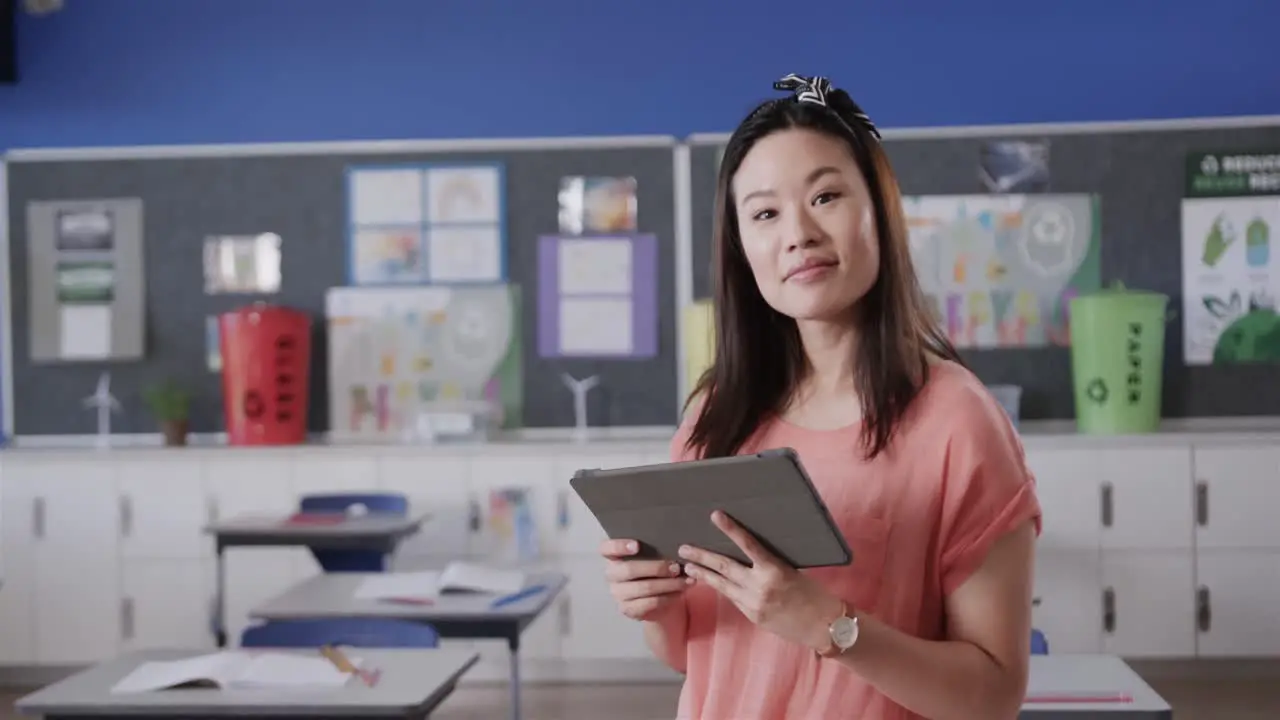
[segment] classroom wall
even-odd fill
[[[1280,113],[1280,86],[1274,82],[1273,34],[1280,21],[1280,4],[1270,0],[1236,0],[1208,5],[1195,0],[1075,0],[1069,3],[931,0],[910,2],[818,0],[786,13],[776,0],[656,0],[648,2],[397,0],[66,0],[62,13],[20,19],[21,84],[0,88],[0,148],[129,144],[684,133],[727,130],[782,72],[826,73],[851,90],[883,126],[918,126]]]

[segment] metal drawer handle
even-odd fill
[[[1101,523],[1104,528],[1110,528],[1113,524],[1113,485],[1109,482],[1104,482],[1101,486]]]
[[[1205,481],[1201,480],[1196,483],[1196,521],[1199,526],[1203,527],[1208,525],[1209,519],[1209,494],[1208,485]]]
[[[1207,587],[1202,585],[1197,589],[1197,624],[1200,632],[1209,632],[1211,628],[1212,615],[1211,606],[1211,596],[1210,591]]]

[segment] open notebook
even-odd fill
[[[171,661],[150,661],[142,663],[112,688],[112,693],[137,693],[179,688],[209,688],[232,689],[265,688],[334,688],[344,686],[352,676],[339,670],[325,657],[274,652],[225,651]],[[349,661],[358,668],[362,664],[355,657]]]
[[[452,562],[442,571],[429,571],[380,573],[363,581],[356,591],[356,599],[378,600],[433,599],[446,592],[468,592],[498,595],[506,595],[520,592],[526,584],[526,575],[519,571],[493,568],[466,562]]]

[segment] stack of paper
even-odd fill
[[[183,687],[242,688],[331,688],[343,686],[352,676],[337,669],[334,664],[324,657],[276,652],[225,651],[172,661],[152,661],[141,664],[112,688],[112,693],[136,693]],[[352,664],[359,668],[362,662],[356,658],[350,658]]]
[[[358,587],[355,595],[356,599],[383,600],[433,599],[445,592],[468,592],[503,595],[519,592],[525,587],[526,579],[524,572],[493,568],[466,562],[449,563],[443,571],[432,571],[381,573],[366,579]]]

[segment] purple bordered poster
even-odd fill
[[[657,352],[657,238],[650,234],[609,234],[592,236],[543,236],[539,238],[538,345],[540,357],[575,357],[637,359],[653,357]]]

